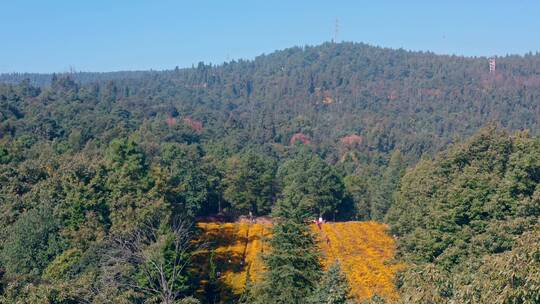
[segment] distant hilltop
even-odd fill
[[[111,72],[88,72],[78,71],[51,73],[20,73],[16,72],[0,74],[0,83],[6,83],[15,84],[28,79],[32,85],[41,86],[46,86],[50,85],[53,75],[67,75],[77,82],[82,84],[96,82],[116,80],[138,79],[154,75],[165,76],[173,72],[186,71],[203,67],[212,67],[217,68],[237,64],[246,64],[255,67],[274,59],[285,59],[291,56],[306,56],[305,63],[310,64],[316,59],[323,63],[329,60],[327,56],[331,55],[337,59],[353,59],[348,56],[357,54],[359,58],[367,59],[367,63],[377,63],[383,65],[398,66],[403,64],[407,65],[409,60],[415,58],[439,58],[441,63],[446,62],[454,66],[457,62],[465,62],[489,71],[489,57],[474,57],[450,55],[441,55],[426,51],[409,51],[401,49],[384,48],[363,43],[345,42],[339,43],[328,42],[315,46],[293,47],[258,56],[252,60],[239,59],[219,64],[206,64],[201,62],[191,67],[181,68],[177,67],[166,70],[115,71]],[[531,53],[524,55],[509,55],[496,58],[498,67],[509,69],[508,62],[514,61],[526,62],[532,60],[539,62],[539,52]],[[289,66],[290,60],[281,60],[274,68],[282,69]],[[384,62],[380,62],[381,56],[386,57],[390,55],[396,58]],[[319,52],[321,56],[313,56],[314,51]],[[326,52],[330,49],[336,50],[333,54]],[[347,60],[342,63],[347,64]]]

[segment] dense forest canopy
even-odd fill
[[[519,278],[505,297],[511,303],[537,303],[538,279],[538,252],[528,244],[537,244],[539,205],[538,123],[540,115],[540,54],[497,57],[497,71],[489,73],[487,58],[473,58],[380,48],[358,43],[326,43],[319,46],[287,49],[246,61],[234,61],[215,66],[201,63],[193,68],[164,71],[38,75],[12,74],[0,76],[0,302],[76,303],[80,302],[151,303],[193,303],[197,285],[193,280],[192,254],[198,249],[188,240],[198,231],[188,224],[201,217],[218,216],[228,217],[273,215],[275,222],[271,244],[274,253],[264,257],[269,267],[263,285],[252,287],[242,300],[265,304],[272,298],[299,303],[332,298],[328,290],[340,290],[334,304],[350,301],[338,264],[325,271],[317,262],[319,256],[305,221],[320,217],[331,220],[376,220],[389,222],[391,232],[398,237],[399,257],[410,265],[398,282],[405,301],[447,303],[468,299],[491,303],[498,287],[506,284],[509,273]],[[509,258],[525,265],[517,275]],[[488,279],[496,282],[488,288],[482,285]]]
[[[540,299],[540,147],[540,137],[532,137],[526,132],[518,132],[512,136],[491,126],[476,134],[464,144],[454,146],[433,160],[423,160],[404,176],[394,204],[387,215],[393,233],[398,236],[402,258],[412,266],[401,277],[404,303],[537,303]]]
[[[89,105],[95,103],[99,107],[80,108],[79,116],[98,109],[130,116],[113,115],[125,123],[128,119],[139,125],[144,120],[159,119],[161,115],[188,117],[201,121],[213,138],[229,139],[242,144],[289,144],[294,134],[300,133],[330,161],[338,161],[342,146],[358,145],[366,151],[388,152],[396,148],[412,159],[416,159],[424,153],[437,151],[458,136],[471,135],[476,129],[490,121],[498,121],[503,126],[512,129],[537,129],[535,117],[539,114],[535,103],[540,85],[540,55],[512,56],[497,58],[497,73],[489,73],[487,59],[437,55],[429,53],[387,49],[352,43],[328,43],[315,47],[293,48],[258,57],[251,61],[231,62],[216,66],[201,64],[194,68],[157,72],[77,73],[69,76],[74,82],[66,82],[63,76],[49,75],[51,87],[59,89],[65,94],[71,91],[73,100]],[[69,129],[69,117],[57,117],[51,107],[61,106],[50,101],[43,114],[55,121],[61,130]],[[45,85],[42,96],[52,101],[58,92],[49,91]],[[27,74],[30,83],[50,84],[39,80],[39,75]],[[18,80],[18,76],[4,74],[2,80],[14,82]],[[11,103],[14,112],[25,104]],[[356,140],[346,137],[351,135],[359,136]]]

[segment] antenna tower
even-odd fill
[[[336,17],[335,22],[334,36],[332,40],[333,43],[337,43],[338,36],[339,32],[339,19],[337,18]]]

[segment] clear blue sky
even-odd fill
[[[252,58],[260,54],[297,45],[315,45],[331,39],[334,29],[334,20],[339,17],[340,27],[338,40],[364,42],[375,45],[416,50],[429,50],[439,53],[469,55],[518,54],[540,51],[540,1],[437,1],[319,1],[315,0],[305,1],[236,1],[232,0],[210,1],[192,1],[84,0],[54,1],[0,0],[0,72],[63,72],[72,68],[83,71],[102,71],[156,69],[170,69],[176,66],[187,67],[199,61],[221,63],[227,59]]]

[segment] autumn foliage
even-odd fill
[[[175,118],[171,116],[169,116],[166,120],[167,125],[170,127],[174,126],[177,122],[176,118]]]
[[[346,146],[352,146],[362,144],[363,140],[363,137],[355,134],[352,134],[341,138],[341,143]]]
[[[195,120],[189,117],[187,117],[183,119],[183,122],[188,126],[192,128],[195,132],[200,133],[203,131],[203,126],[202,122]]]
[[[305,145],[307,145],[311,143],[311,142],[310,138],[306,135],[302,133],[296,133],[291,137],[290,141],[290,145],[293,145],[299,142]]]

